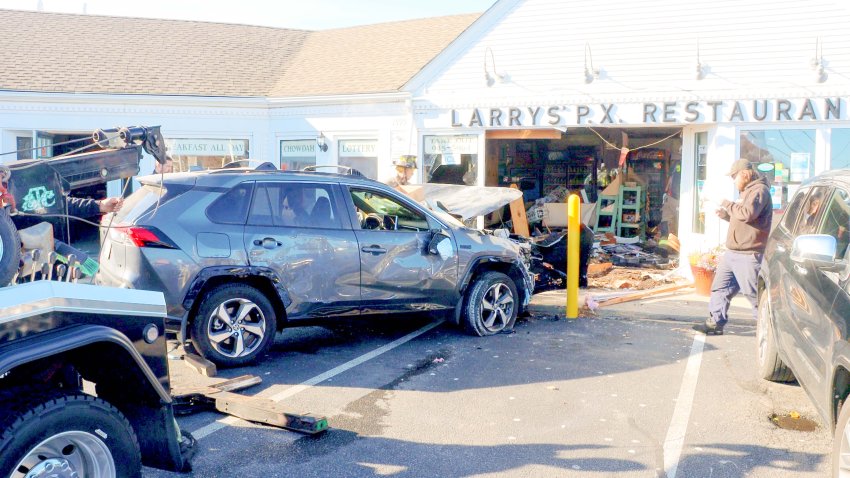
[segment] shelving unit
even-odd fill
[[[642,237],[645,232],[646,218],[643,217],[645,204],[645,192],[643,188],[639,186],[620,186],[617,201],[617,218],[616,235],[622,237]]]
[[[556,151],[551,153],[559,154],[561,159],[547,160],[543,172],[543,189],[542,194],[545,195],[560,186],[564,186],[573,191],[584,188],[584,182],[587,176],[592,173],[595,166],[595,160],[592,154],[580,154],[571,150],[560,152]]]
[[[644,179],[646,186],[647,221],[651,223],[656,224],[661,221],[661,208],[663,200],[664,189],[667,181],[669,158],[668,150],[658,149],[644,149],[630,153],[629,164],[635,173]]]
[[[618,210],[617,206],[618,200],[618,196],[608,195],[599,195],[597,202],[597,217],[594,232],[599,233],[608,232],[613,233],[617,233],[617,222]]]

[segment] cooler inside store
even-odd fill
[[[681,172],[681,130],[669,128],[570,128],[565,133],[558,130],[515,132],[512,138],[488,136],[486,147],[486,185],[508,187],[514,185],[522,190],[531,232],[545,233],[566,226],[566,201],[571,192],[580,196],[582,203],[582,222],[596,234],[606,234],[624,242],[658,242],[678,233],[678,210]],[[489,225],[493,226],[511,219],[503,214],[488,218]]]

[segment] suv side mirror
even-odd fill
[[[453,254],[453,249],[451,239],[447,234],[440,230],[432,230],[432,236],[428,245],[428,252],[434,255],[438,255],[444,260],[452,256]]]
[[[839,265],[843,268],[843,260],[840,264],[836,264],[837,243],[836,239],[832,236],[824,234],[809,234],[796,237],[791,248],[790,259],[794,262],[799,263],[810,261],[815,267],[832,269]]]

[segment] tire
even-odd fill
[[[3,404],[2,434],[0,438],[0,476],[16,478],[32,473],[36,476],[77,476],[91,478],[141,477],[141,461],[138,440],[129,422],[116,408],[101,399],[83,394],[46,393],[41,395],[25,392],[14,398],[18,401],[10,407],[8,402]],[[53,467],[53,473],[48,472]]]
[[[9,284],[20,266],[21,242],[16,228],[5,208],[0,207],[0,288]]]
[[[513,328],[520,305],[516,286],[511,278],[500,272],[489,271],[481,274],[469,288],[464,298],[463,313],[465,328],[471,333],[478,336],[486,336],[509,331]]]
[[[834,431],[834,435],[831,465],[831,472],[830,476],[843,478],[850,477],[850,401],[845,401],[841,408]]]
[[[192,340],[199,353],[207,359],[222,367],[233,367],[246,365],[254,361],[266,351],[273,342],[276,329],[276,319],[273,307],[267,297],[256,288],[243,284],[226,284],[212,289],[202,301],[192,323]],[[239,309],[242,309],[243,319],[238,319]]]
[[[791,382],[795,380],[794,375],[790,368],[783,363],[779,356],[773,328],[773,318],[770,309],[769,293],[764,290],[759,300],[757,327],[756,333],[757,353],[757,368],[759,376],[763,379],[775,382]]]

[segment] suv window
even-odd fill
[[[341,229],[340,219],[334,207],[335,202],[331,185],[321,185],[286,183],[258,183],[251,206],[248,223],[254,225],[284,227],[301,227],[310,228]]]
[[[213,202],[206,210],[207,217],[214,223],[229,224],[245,224],[252,191],[254,182],[247,182],[236,186]]]
[[[799,216],[801,208],[806,196],[808,189],[799,189],[792,199],[782,218],[780,225],[784,230],[790,233],[794,230],[794,226],[796,221]]]
[[[813,234],[817,233],[824,205],[829,195],[829,191],[827,187],[822,186],[813,188],[811,192],[806,198],[802,208],[799,213],[799,220],[796,227],[795,235],[809,234]],[[790,210],[786,214],[791,212]]]
[[[430,228],[426,217],[420,213],[411,209],[395,199],[375,191],[360,189],[351,189],[352,200],[356,208],[362,229],[425,231]]]
[[[826,209],[819,232],[821,234],[826,234],[836,238],[837,242],[836,255],[839,258],[843,258],[850,243],[850,209],[850,196],[844,190],[836,189]]]

